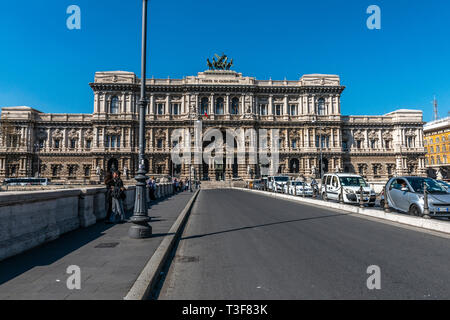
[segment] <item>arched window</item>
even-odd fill
[[[235,114],[233,115],[239,114],[239,99],[236,97],[235,96],[232,100],[231,107],[231,114]]]
[[[202,98],[201,101],[200,113],[203,115],[207,114],[208,112],[209,99],[205,97],[206,98]]]
[[[119,113],[119,100],[117,96],[115,96],[111,99],[111,103],[110,112],[111,114],[115,114]]]
[[[324,98],[320,98],[318,101],[318,114],[321,115],[325,115],[325,102]]]
[[[224,114],[224,99],[222,98],[217,98],[216,103],[215,115],[216,114],[220,115]]]

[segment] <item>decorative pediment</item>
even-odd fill
[[[121,133],[121,128],[119,127],[110,127],[112,128],[107,128],[106,130],[106,134],[109,135],[120,135]]]
[[[405,132],[405,136],[410,137],[415,137],[416,135],[416,134],[415,130],[411,129],[410,129]]]
[[[95,75],[95,82],[98,83],[127,83],[132,84],[137,83],[136,80],[136,76],[134,73],[130,72],[125,72],[119,71],[117,72],[97,72]]]
[[[364,140],[365,138],[365,137],[364,133],[360,130],[359,130],[355,132],[354,135],[354,139],[357,140]]]
[[[165,138],[165,131],[162,129],[157,129],[155,133],[155,137],[158,138]]]
[[[382,135],[383,139],[386,140],[393,140],[393,136],[391,132],[389,131],[385,131]]]
[[[377,132],[373,130],[369,132],[368,135],[369,139],[372,140],[378,140],[379,138],[379,136]]]
[[[62,130],[58,129],[57,129],[53,131],[52,137],[55,139],[61,139],[63,138],[63,134]]]
[[[92,130],[90,129],[88,129],[85,133],[85,138],[88,140],[94,139],[93,138],[94,135]]]
[[[73,129],[71,129],[68,134],[68,137],[71,139],[78,139],[79,137],[79,132],[77,130]]]

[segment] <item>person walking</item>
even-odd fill
[[[112,210],[112,192],[114,184],[113,181],[112,173],[110,172],[109,171],[106,175],[104,182],[105,186],[106,186],[105,201],[106,214],[105,223],[110,223],[110,221]]]
[[[111,216],[110,221],[114,223],[116,219],[117,215],[120,223],[125,221],[125,216],[123,204],[123,200],[125,199],[125,190],[122,179],[120,177],[120,171],[113,171],[113,180],[112,203],[112,212]]]

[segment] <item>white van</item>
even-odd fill
[[[290,180],[288,176],[269,176],[268,179],[268,189],[273,192],[283,192],[284,188],[284,187],[289,181]]]
[[[363,202],[372,208],[375,204],[376,198],[376,192],[373,190],[362,176],[356,174],[342,173],[338,173],[334,174],[325,174],[322,181],[322,186],[321,191],[322,197],[326,202],[328,199],[340,201],[341,195],[341,188],[343,188],[343,199],[344,203],[349,203],[358,204],[360,200],[360,188],[363,187]]]

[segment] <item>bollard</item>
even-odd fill
[[[384,194],[384,210],[387,214],[388,213],[390,212],[390,208],[388,202],[387,188],[387,184],[385,185]]]
[[[344,204],[344,193],[343,191],[344,189],[341,181],[340,193],[340,197],[339,202],[342,204]]]
[[[364,187],[360,186],[360,199],[359,204],[360,208],[364,208],[363,192],[363,188]]]
[[[428,219],[430,219],[430,212],[428,202],[428,196],[427,185],[425,181],[424,182],[424,205],[423,214],[423,218]]]

